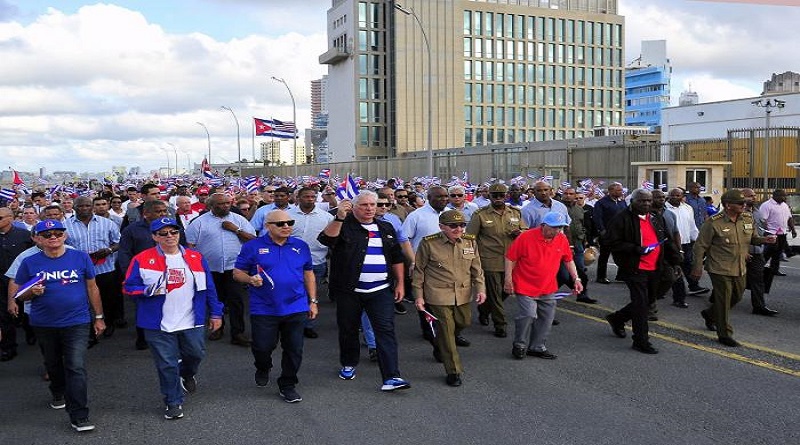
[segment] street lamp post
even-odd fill
[[[768,196],[768,168],[770,144],[770,118],[772,110],[775,108],[781,109],[785,107],[785,101],[776,99],[768,99],[765,101],[761,99],[751,102],[751,104],[757,107],[765,109],[765,113],[766,115],[764,145],[764,165],[763,188],[763,192],[765,196]]]
[[[284,79],[271,76],[271,79],[283,84],[286,88],[289,93],[292,102],[293,110],[293,124],[295,129],[293,137],[293,150],[294,172],[294,176],[297,177],[298,175],[297,143],[297,129],[296,110],[296,106],[295,99],[290,88]]]
[[[236,164],[240,164],[241,160],[241,155],[240,132],[240,128],[239,124],[238,119],[235,114],[231,108],[224,106],[219,107],[230,112],[234,118],[236,124],[237,132],[237,147],[238,151]]]
[[[192,171],[192,170],[190,157],[189,152],[184,150],[180,150],[181,154],[182,153],[186,156],[187,164],[187,170],[186,170],[190,175]]]
[[[204,123],[199,122],[195,122],[199,125],[204,129],[207,135],[208,149],[208,156],[207,161],[210,165],[212,161],[211,160],[211,146],[210,135],[207,128]]]
[[[178,159],[177,148],[174,144],[167,142],[167,144],[171,146],[173,149],[175,157],[175,173],[177,176],[178,172]]]
[[[412,16],[418,25],[422,34],[427,54],[428,63],[427,96],[427,106],[428,110],[427,119],[427,137],[428,173],[429,177],[434,177],[434,171],[432,133],[432,60],[431,47],[426,33],[421,21],[413,9],[404,7],[396,2],[393,7],[404,14]]]
[[[168,149],[164,147],[159,147],[165,152],[167,163],[167,170],[168,168],[167,175],[170,176],[171,176],[171,169],[170,162],[169,153]]]

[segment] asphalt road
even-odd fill
[[[165,421],[155,370],[149,352],[133,350],[134,329],[119,330],[88,353],[91,417],[98,429],[89,433],[73,433],[64,410],[52,410],[37,347],[21,345],[19,358],[0,364],[0,445],[45,444],[377,444],[420,443],[443,444],[605,444],[628,443],[665,444],[800,444],[800,329],[800,260],[799,256],[782,265],[788,277],[777,277],[767,304],[781,313],[775,319],[750,314],[749,295],[733,311],[732,321],[742,348],[727,348],[718,344],[698,316],[707,299],[689,297],[690,309],[679,309],[661,302],[658,322],[651,323],[654,344],[661,352],[653,357],[632,351],[630,338],[615,338],[601,316],[621,306],[629,299],[624,284],[590,285],[590,294],[601,301],[597,306],[562,301],[548,346],[559,357],[553,361],[531,358],[519,361],[510,358],[511,338],[497,340],[488,328],[475,325],[465,332],[473,346],[460,349],[466,370],[462,388],[445,386],[443,367],[432,359],[430,346],[421,339],[415,315],[397,316],[401,369],[413,388],[399,393],[380,393],[378,367],[366,360],[366,350],[355,381],[340,381],[333,303],[322,303],[318,339],[307,340],[298,389],[305,400],[296,404],[283,403],[273,382],[266,389],[254,386],[252,358],[248,349],[221,342],[208,342],[208,356],[200,371],[198,391],[185,402],[185,419]]]

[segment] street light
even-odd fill
[[[231,108],[224,106],[219,107],[230,112],[234,118],[236,124],[237,132],[237,142],[238,154],[236,164],[240,163],[241,159],[241,155],[240,134],[240,128],[239,124],[238,119],[235,114]]]
[[[188,151],[182,150],[178,150],[182,153],[185,154],[187,162],[187,173],[191,174],[192,170],[190,155]]]
[[[757,107],[765,109],[766,119],[766,125],[764,143],[764,170],[763,185],[764,195],[768,197],[768,167],[770,143],[770,118],[773,107],[781,109],[785,107],[785,101],[776,99],[768,99],[765,101],[761,99],[751,102],[751,104]]]
[[[396,2],[393,7],[404,14],[412,16],[418,25],[422,34],[427,54],[429,72],[427,82],[427,106],[428,110],[427,121],[427,131],[428,171],[429,177],[434,177],[434,170],[432,140],[432,60],[431,49],[427,34],[419,18],[413,9],[404,7]]]
[[[167,144],[171,146],[173,149],[175,157],[175,173],[177,176],[178,170],[178,159],[177,148],[174,144],[167,142]]]
[[[271,76],[271,79],[283,84],[286,88],[289,93],[292,102],[293,108],[293,124],[295,129],[293,137],[293,150],[294,172],[294,176],[297,177],[298,175],[297,145],[297,130],[296,109],[296,105],[294,97],[290,88],[284,79]]]
[[[166,156],[167,162],[167,169],[168,167],[167,175],[170,176],[171,176],[171,171],[170,162],[169,153],[168,149],[164,147],[160,147],[160,149],[164,151]]]
[[[204,123],[199,122],[195,122],[199,125],[204,129],[207,135],[208,147],[208,156],[207,161],[210,166],[211,163],[211,146],[210,135],[207,128]]]

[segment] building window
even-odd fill
[[[668,183],[667,170],[653,170],[651,179],[655,189],[662,189],[662,185],[666,187]]]
[[[687,169],[686,174],[686,180],[685,185],[688,189],[688,184],[695,182],[699,183],[701,187],[704,187],[708,192],[708,186],[707,182],[708,174],[708,170],[702,169]]]
[[[474,36],[475,35],[481,35],[482,31],[482,12],[478,11],[475,11],[473,17],[473,27],[472,27]]]
[[[464,35],[470,35],[472,32],[472,15],[470,11],[464,11],[463,14],[463,31]]]

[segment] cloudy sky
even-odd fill
[[[310,80],[321,77],[327,70],[316,61],[325,50],[326,12],[331,0],[108,0],[104,3],[78,0],[0,0],[0,169],[37,170],[107,171],[112,165],[139,166],[146,170],[165,166],[167,154],[174,165],[173,146],[177,147],[179,168],[201,160],[207,149],[205,132],[196,122],[202,122],[210,129],[213,161],[234,161],[237,156],[236,127],[232,115],[219,106],[232,107],[241,125],[242,157],[252,159],[251,116],[291,120],[292,108],[286,88],[269,77],[285,78],[297,101],[297,118],[300,129],[310,126]],[[674,70],[672,91],[674,103],[681,91],[692,86],[703,102],[759,95],[763,83],[773,72],[800,71],[796,50],[800,43],[795,28],[800,21],[800,7],[683,0],[620,0],[621,13],[626,16],[626,59],[630,61],[639,54],[640,40],[665,39]],[[765,0],[759,3],[800,3],[787,0]]]

